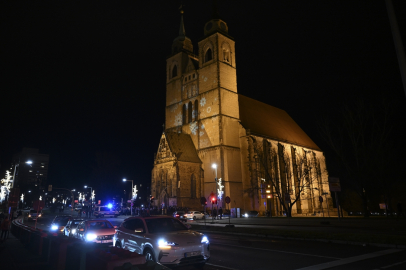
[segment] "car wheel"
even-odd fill
[[[205,265],[205,263],[202,263],[194,265],[195,268],[198,269],[203,269]]]
[[[153,252],[148,248],[146,249],[145,249],[143,254],[145,255],[146,261],[154,261],[155,263],[155,260]]]
[[[196,216],[193,216],[193,220],[196,220]]]
[[[121,242],[118,240],[117,239],[115,246],[115,247],[120,248],[122,248]]]

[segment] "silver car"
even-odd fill
[[[117,247],[126,249],[146,256],[146,260],[151,260],[168,266],[189,265],[194,265],[198,267],[202,267],[210,257],[210,244],[207,236],[201,233],[189,229],[191,225],[184,224],[177,219],[170,217],[132,217],[127,219],[116,229],[116,233],[113,239],[114,245]]]

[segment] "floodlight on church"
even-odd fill
[[[217,168],[217,165],[216,164],[212,164],[212,168],[215,169]]]

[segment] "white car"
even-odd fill
[[[93,213],[95,217],[101,218],[110,216],[113,217],[117,218],[118,215],[119,217],[119,212],[113,209],[106,206],[96,206]]]
[[[201,219],[205,219],[205,214],[201,212],[197,211],[190,211],[183,215],[187,219],[194,219],[192,220]]]
[[[194,265],[197,267],[203,267],[206,262],[210,257],[210,244],[207,236],[201,233],[189,229],[190,225],[182,223],[181,221],[172,217],[132,217],[125,220],[117,229],[113,240],[115,247],[123,248],[146,256],[146,261],[151,260],[168,266],[189,265]]]

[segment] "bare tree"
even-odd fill
[[[317,200],[314,195],[314,186],[320,186],[321,182],[321,177],[320,166],[315,158],[312,159],[310,154],[303,149],[299,155],[296,149],[292,145],[290,155],[282,144],[277,145],[277,150],[265,139],[260,142],[253,136],[248,136],[250,148],[248,153],[252,153],[249,158],[254,161],[254,166],[250,161],[250,170],[252,174],[250,187],[244,191],[249,194],[254,200],[254,196],[259,196],[259,190],[264,189],[263,184],[271,186],[271,193],[276,197],[286,213],[288,217],[291,217],[292,211],[292,207],[296,204],[300,204],[302,197],[309,197],[313,206]]]
[[[396,160],[395,156],[396,149],[393,145],[391,134],[393,127],[390,120],[393,111],[390,105],[384,101],[379,104],[375,103],[367,104],[360,100],[351,106],[347,105],[343,107],[336,121],[335,120],[333,125],[331,119],[325,118],[321,120],[320,129],[324,138],[333,151],[340,165],[341,170],[340,175],[347,179],[346,183],[359,197],[362,201],[364,216],[369,216],[368,202],[370,194],[378,192],[384,195],[386,202],[389,198],[393,187],[394,181],[388,181],[396,170]]]

